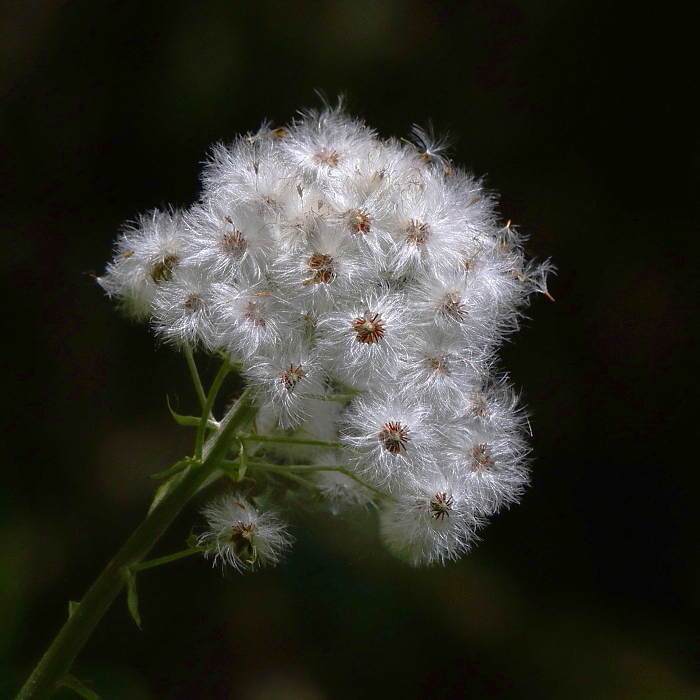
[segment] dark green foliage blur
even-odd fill
[[[309,509],[290,513],[296,544],[285,565],[262,573],[224,576],[201,559],[189,559],[138,575],[143,631],[134,627],[120,598],[80,656],[74,673],[107,700],[394,698],[677,699],[700,697],[697,669],[700,578],[696,417],[689,291],[697,276],[690,236],[697,233],[697,113],[691,109],[693,51],[689,19],[612,1],[397,0],[132,2],[42,0],[4,3],[0,16],[0,267],[3,283],[2,404],[4,408],[0,513],[0,698],[13,696],[60,626],[68,610],[144,515],[154,483],[148,478],[191,450],[192,434],[170,420],[165,397],[180,414],[196,409],[183,359],[118,314],[93,281],[105,266],[121,223],[152,207],[187,206],[197,197],[199,168],[211,144],[257,128],[265,118],[280,126],[301,109],[345,93],[349,110],[386,135],[406,136],[413,122],[455,135],[452,157],[501,193],[501,214],[530,236],[529,253],[552,258],[560,270],[550,287],[556,303],[537,296],[522,330],[502,352],[532,417],[533,483],[522,504],[496,517],[471,556],[443,569],[413,570],[389,557],[376,537],[373,512],[336,517]],[[157,547],[156,556],[179,550],[199,520],[195,503]],[[200,357],[207,377],[216,364]]]

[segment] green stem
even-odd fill
[[[292,472],[288,471],[283,468],[277,468],[277,469],[270,467],[269,469],[274,472],[286,478],[295,482],[311,488],[315,490],[319,490],[318,485],[302,477],[298,476]]]
[[[198,427],[195,445],[195,458],[200,461],[203,456],[202,452],[203,448],[206,430],[209,424],[209,418],[211,414],[214,402],[223,381],[232,368],[228,361],[224,360],[215,378],[202,410],[202,416]]]
[[[130,567],[132,571],[140,571],[166,564],[191,555],[194,554],[203,552],[204,550],[199,547],[189,547],[191,548],[158,558],[135,564]]]
[[[100,700],[99,696],[88,688],[83,683],[73,676],[66,675],[62,680],[60,685],[69,688],[86,700]]]
[[[184,351],[188,366],[198,398],[200,404],[200,408],[204,409],[206,402],[206,395],[195,362],[192,349],[188,342],[184,346]]]
[[[253,442],[266,442],[291,444],[308,445],[328,447],[337,448],[342,446],[341,443],[322,441],[269,436],[265,436],[254,434],[240,434],[238,437],[242,440]]]
[[[277,465],[265,462],[255,461],[249,461],[249,466],[272,470],[278,473],[283,473],[288,476],[289,470],[314,471],[333,471],[341,473],[352,479],[360,485],[382,496],[387,495],[382,491],[366,483],[346,468],[334,466],[312,465]]]
[[[346,402],[352,400],[357,394],[324,394],[320,395],[304,394],[304,398],[314,399],[319,400],[325,400],[342,402]]]
[[[211,436],[202,449],[203,460],[201,464],[195,464],[176,476],[171,489],[153,509],[95,581],[84,597],[75,607],[72,613],[18,695],[16,700],[45,700],[54,692],[68,672],[73,661],[106,611],[125,584],[125,579],[121,572],[126,567],[132,567],[145,557],[186,504],[198,491],[203,484],[218,468],[230,450],[235,431],[250,422],[257,410],[251,400],[251,390],[247,389],[221,422],[217,431]],[[206,407],[202,414],[206,418],[208,411]]]

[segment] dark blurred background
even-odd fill
[[[524,328],[503,351],[503,360],[530,410],[534,439],[533,485],[521,505],[496,517],[472,555],[443,569],[413,570],[392,559],[378,542],[372,513],[338,517],[311,512],[292,513],[296,545],[284,566],[256,574],[223,576],[197,558],[140,574],[142,632],[130,621],[122,598],[107,615],[77,662],[74,672],[107,700],[394,698],[700,698],[698,659],[699,602],[697,396],[690,294],[697,279],[697,118],[692,21],[666,7],[597,0],[537,0],[258,2],[156,0],[149,2],[25,0],[3,3],[0,15],[0,266],[3,282],[2,403],[4,407],[0,507],[0,695],[11,699],[67,615],[67,601],[79,596],[144,515],[154,483],[147,477],[191,450],[192,433],[171,423],[165,395],[185,412],[195,406],[183,359],[117,314],[90,276],[103,270],[121,223],[152,207],[187,206],[197,198],[199,170],[211,144],[256,128],[265,117],[283,125],[300,108],[321,105],[316,89],[331,99],[344,92],[349,110],[386,135],[405,136],[414,122],[456,135],[453,158],[501,193],[501,213],[528,234],[530,254],[554,260],[560,272],[549,287],[557,302],[536,297]],[[174,526],[154,553],[177,551],[198,517],[196,503]]]

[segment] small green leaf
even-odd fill
[[[239,468],[237,481],[242,481],[245,475],[246,471],[248,467],[248,457],[246,448],[244,440],[238,440],[240,445],[239,458],[240,466]]]
[[[138,608],[138,597],[136,587],[136,578],[135,573],[127,566],[121,570],[125,579],[127,588],[127,603],[129,611],[136,625],[141,629],[141,620]]]
[[[170,404],[169,397],[166,396],[166,400],[168,408],[173,418],[179,425],[190,426],[195,426],[199,425],[200,419],[199,417],[191,416],[187,416],[176,413],[172,408]]]
[[[169,492],[178,481],[179,474],[177,473],[160,485],[157,489],[152,502],[149,508],[149,515],[154,509]]]
[[[151,475],[150,479],[161,479],[175,475],[182,471],[188,467],[197,463],[194,459],[187,457],[181,460],[180,460],[167,469]]]
[[[176,422],[180,425],[185,426],[191,426],[195,427],[199,425],[200,418],[195,416],[189,416],[178,414],[172,411],[171,410],[171,414]]]
[[[59,685],[69,688],[75,692],[86,700],[100,700],[99,696],[88,688],[77,678],[71,675],[65,675],[60,681]]]
[[[68,614],[70,618],[79,606],[79,602],[70,600],[68,604]]]
[[[171,406],[168,398],[166,397],[168,408],[175,422],[183,426],[198,427],[201,422],[201,417],[195,416],[189,416],[176,413]],[[215,422],[211,420],[207,420],[207,427],[212,428],[216,428],[217,426]]]

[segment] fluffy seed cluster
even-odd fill
[[[269,511],[259,512],[249,501],[237,494],[226,494],[211,502],[203,511],[208,527],[207,531],[198,538],[197,544],[204,549],[207,556],[213,556],[215,563],[220,562],[241,570],[276,564],[280,559],[282,554],[292,543],[284,525],[275,514]]]
[[[150,321],[157,334],[170,343],[226,353],[259,392],[258,430],[262,434],[338,442],[340,449],[289,447],[283,457],[330,468],[316,473],[318,490],[327,495],[332,508],[372,501],[379,507],[381,536],[390,550],[413,564],[444,562],[468,550],[483,519],[518,499],[527,481],[524,420],[511,387],[494,370],[494,354],[505,336],[515,330],[531,291],[546,292],[547,264],[536,266],[524,259],[521,236],[497,221],[494,196],[476,179],[449,163],[439,142],[415,128],[412,141],[379,138],[373,130],[338,107],[306,112],[285,129],[266,126],[228,146],[216,145],[205,167],[201,200],[185,211],[153,211],[125,230],[100,285],[135,317]],[[216,545],[217,556],[239,567],[248,555],[244,533],[235,544]],[[257,539],[257,560],[274,559]],[[213,510],[209,512],[213,533],[223,528]],[[218,507],[236,511],[237,499]]]

